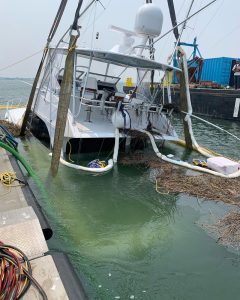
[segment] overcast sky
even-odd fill
[[[61,0],[0,0],[0,35],[1,39],[0,58],[0,69],[33,54],[44,47],[51,26]],[[204,58],[225,56],[230,57],[240,57],[240,0],[218,0],[216,3],[193,19],[188,24],[182,40],[186,42],[192,42],[194,37],[197,36],[200,50]],[[105,11],[99,3],[96,9],[96,21],[94,31],[94,37],[97,31],[101,36],[98,40],[94,39],[94,46],[103,49],[109,49],[117,43],[121,37],[119,34],[108,30],[110,24],[133,30],[136,11],[146,1],[142,0],[101,0],[106,9]],[[30,59],[8,69],[0,72],[0,77],[34,77],[41,55],[40,53]],[[93,30],[93,25],[94,7],[81,23],[83,25],[82,34],[80,38],[79,45],[89,45]],[[172,51],[174,42],[174,36],[172,34],[162,40],[157,45],[157,59],[166,62],[167,58]],[[55,41],[73,21],[77,0],[69,0],[61,25],[56,36]],[[178,22],[182,21],[188,10],[191,0],[175,0],[176,11]],[[162,33],[168,30],[171,26],[169,14],[167,6],[167,0],[153,0],[153,2],[161,7],[164,15],[164,23]],[[209,0],[195,0],[193,12],[211,1]],[[90,1],[84,0],[84,6]]]

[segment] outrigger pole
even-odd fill
[[[173,32],[176,39],[177,40],[178,40],[180,35],[179,34],[178,28],[177,25],[177,21],[176,16],[175,9],[174,5],[173,0],[167,0],[168,2],[168,4],[170,15],[173,28]]]
[[[31,109],[38,82],[40,77],[43,66],[49,49],[49,45],[51,42],[57,30],[58,26],[60,22],[66,6],[68,0],[62,0],[61,2],[55,18],[52,26],[48,36],[46,45],[44,49],[41,61],[39,66],[34,80],[29,98],[24,117],[21,128],[20,134],[22,137],[25,133],[26,128],[28,119],[31,112]]]
[[[175,28],[177,28],[183,24],[187,21],[191,19],[198,14],[204,10],[208,7],[215,3],[215,2],[219,0],[214,0],[212,1],[206,5],[202,7],[202,8],[195,12],[184,20],[174,26],[169,30],[156,39],[155,40],[153,43],[154,44],[158,42],[166,36],[173,31],[174,31]]]
[[[80,15],[80,11],[83,1],[84,0],[79,0],[78,5],[76,10],[73,24],[71,28],[70,35],[70,39],[69,43],[67,56],[66,58],[63,79],[61,84],[56,122],[54,140],[52,156],[51,165],[51,170],[52,176],[56,176],[58,171],[59,164],[63,142],[69,106],[71,97],[73,80],[74,62],[74,57],[75,53],[76,43],[80,35],[79,27],[78,22]]]
[[[153,42],[154,42],[153,38],[149,38],[150,54],[150,59],[153,60],[155,59],[154,53],[154,49]],[[150,89],[151,95],[153,95],[154,89],[154,75],[155,73],[153,69],[151,72],[151,82]],[[152,3],[152,0],[146,0],[147,5],[148,3]]]

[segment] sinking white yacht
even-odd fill
[[[60,161],[67,166],[86,171],[97,172],[105,172],[112,168],[118,157],[119,143],[129,143],[130,131],[135,130],[141,131],[146,129],[152,133],[156,140],[177,140],[178,138],[170,120],[173,109],[170,97],[162,97],[159,102],[159,94],[164,90],[161,82],[155,86],[151,85],[150,77],[153,72],[159,77],[162,71],[167,72],[180,69],[160,63],[148,57],[154,52],[153,45],[149,45],[149,39],[160,36],[163,20],[163,16],[160,8],[154,4],[149,3],[140,7],[137,14],[134,31],[127,30],[111,25],[111,29],[123,35],[123,42],[115,46],[110,51],[82,48],[75,48],[74,53],[74,66],[72,92],[68,112]],[[49,49],[44,71],[35,95],[32,107],[32,119],[37,117],[38,131],[46,128],[53,147],[60,91],[64,72],[65,61],[68,51],[64,43],[60,42],[57,47],[53,47]],[[72,151],[81,141],[82,147],[90,151],[91,145],[97,153],[104,143],[114,149],[113,159],[110,159],[106,165],[86,167],[77,165],[65,159],[66,148],[70,142]],[[129,94],[123,93],[122,86],[129,70],[136,75],[136,88]],[[20,120],[24,113],[23,109],[7,111],[7,119],[15,123]],[[33,121],[32,125],[37,124]]]
[[[138,132],[148,137],[155,153],[161,160],[198,171],[227,178],[240,177],[240,166],[238,162],[229,160],[208,149],[199,146],[193,134],[191,118],[197,118],[220,130],[225,131],[213,124],[193,115],[191,103],[186,55],[182,48],[177,45],[174,51],[178,51],[179,63],[181,69],[154,61],[154,40],[158,41],[161,33],[163,18],[161,10],[157,5],[148,2],[139,8],[135,22],[135,29],[131,31],[114,26],[110,29],[123,35],[123,41],[108,51],[90,48],[76,48],[76,41],[79,35],[79,26],[76,25],[79,18],[79,10],[75,15],[76,20],[57,45],[57,47],[46,46],[42,61],[47,57],[36,92],[33,85],[26,112],[22,109],[8,110],[6,116],[8,120],[14,123],[19,123],[24,118],[23,125],[27,121],[28,111],[33,111],[30,120],[31,129],[40,136],[45,131],[53,151],[51,169],[54,177],[57,173],[59,161],[69,167],[93,173],[103,173],[111,170],[118,159],[119,147],[130,146],[132,137]],[[209,158],[208,165],[213,167],[207,168],[164,155],[159,150],[156,143],[159,140],[170,140],[177,141]],[[171,123],[171,117],[174,107],[171,102],[171,95],[169,79],[169,72],[174,70],[181,72],[182,89],[181,110],[184,125],[185,143],[179,139]],[[74,163],[67,154],[74,151],[78,154],[92,151],[98,153],[98,157],[86,166]],[[128,94],[122,92],[124,78],[129,77],[129,71],[135,78],[135,87]],[[113,153],[112,158],[106,162],[100,160],[101,150],[105,150],[105,145]],[[64,38],[70,32],[70,38],[66,45]],[[94,0],[87,7],[84,12],[94,3],[98,2]],[[83,1],[79,0],[79,9]],[[228,133],[236,139],[240,139],[232,134]],[[163,94],[166,86],[167,95]],[[182,24],[185,28],[186,21]],[[75,36],[72,31],[77,31]],[[35,83],[39,81],[35,77]],[[161,79],[165,78],[165,82]]]

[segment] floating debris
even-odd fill
[[[220,219],[215,223],[211,225],[207,224],[202,224],[202,228],[203,227],[208,231],[218,237],[217,242],[223,245],[228,247],[232,247],[235,249],[239,250],[240,246],[240,211],[236,212],[237,211],[231,211],[221,219]]]
[[[161,194],[176,193],[184,193],[189,195],[212,200],[219,201],[230,204],[236,205],[240,205],[240,182],[239,178],[233,179],[228,179],[215,176],[194,171],[190,171],[183,167],[164,162],[146,155],[144,156],[140,153],[136,153],[138,154],[127,157],[122,157],[120,162],[124,165],[142,165],[156,170],[153,180],[156,180],[156,191]]]
[[[0,120],[0,125],[5,127],[14,137],[18,137],[20,134],[20,127],[9,122],[5,120]]]
[[[128,155],[121,154],[119,159],[119,163],[123,165],[128,165],[133,166],[142,165],[146,167],[150,167],[149,163],[152,158],[151,156],[151,158],[146,154],[142,152],[144,151],[136,151],[132,154],[128,154]],[[153,158],[154,161],[158,159],[154,158]]]

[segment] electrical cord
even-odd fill
[[[32,283],[38,291],[41,296],[43,300],[48,300],[47,296],[45,292],[36,280],[33,278],[31,265],[27,257],[21,250],[16,247],[10,245],[6,245],[0,241],[0,300],[17,300],[23,297],[26,294]]]

